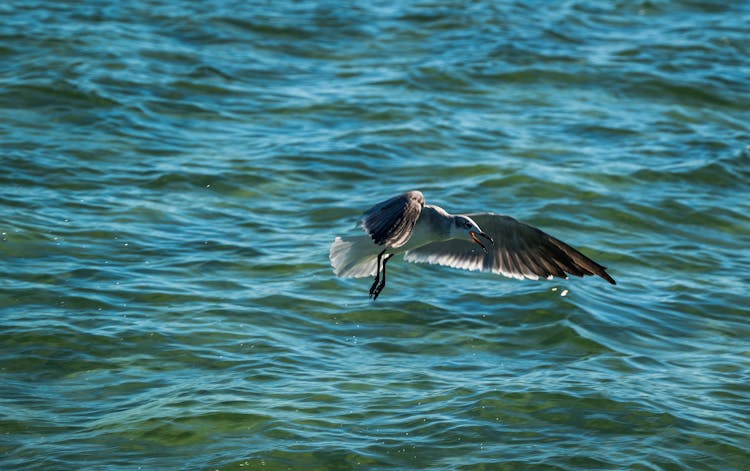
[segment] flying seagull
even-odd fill
[[[340,277],[375,277],[369,292],[371,298],[376,300],[386,284],[386,264],[393,255],[403,253],[405,261],[443,265],[466,270],[492,272],[518,279],[533,279],[558,277],[567,279],[568,274],[578,276],[597,275],[612,284],[617,282],[605,271],[606,267],[600,265],[569,245],[537,228],[519,221],[509,216],[487,212],[453,215],[438,206],[425,204],[424,195],[418,191],[410,191],[377,204],[365,212],[360,223],[367,235],[348,238],[337,237],[331,245],[329,257],[335,274]]]

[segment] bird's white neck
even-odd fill
[[[437,206],[425,205],[415,225],[410,240],[401,248],[408,250],[423,246],[430,243],[451,238],[450,229],[453,219],[451,215],[441,208]]]

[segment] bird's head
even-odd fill
[[[455,216],[450,231],[450,238],[455,239],[464,239],[468,238],[481,247],[486,254],[488,250],[485,244],[487,242],[494,244],[493,240],[490,236],[483,232],[479,226],[468,216],[458,215]],[[484,243],[479,239],[481,238],[486,242]]]

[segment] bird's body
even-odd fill
[[[421,191],[411,191],[377,204],[364,213],[361,224],[367,235],[343,239],[337,236],[330,249],[330,259],[336,275],[340,277],[355,277],[376,276],[369,294],[376,299],[385,284],[385,264],[394,255],[404,253],[404,259],[411,262],[438,264],[462,269],[488,271],[519,279],[527,278],[532,279],[574,276],[597,275],[614,285],[614,279],[598,264],[567,244],[534,227],[507,216],[491,213],[473,213],[462,215],[451,215],[440,207],[426,204]]]
[[[337,237],[331,246],[330,257],[336,275],[345,278],[356,278],[376,275],[376,259],[379,253],[384,249],[389,253],[397,255],[430,243],[433,239],[430,221],[437,220],[434,207],[425,206],[411,233],[411,237],[402,245],[397,246],[375,244],[371,235],[360,235],[344,239]]]

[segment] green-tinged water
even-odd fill
[[[701,1],[431,2],[151,2],[5,2],[0,7],[0,464],[1,469],[668,469],[749,469],[750,438],[750,3]],[[594,278],[532,282],[392,260],[387,286],[376,303],[367,298],[371,279],[337,279],[328,263],[328,247],[336,235],[357,234],[357,218],[372,204],[412,188],[452,212],[495,211],[535,224],[607,266],[618,285]]]

